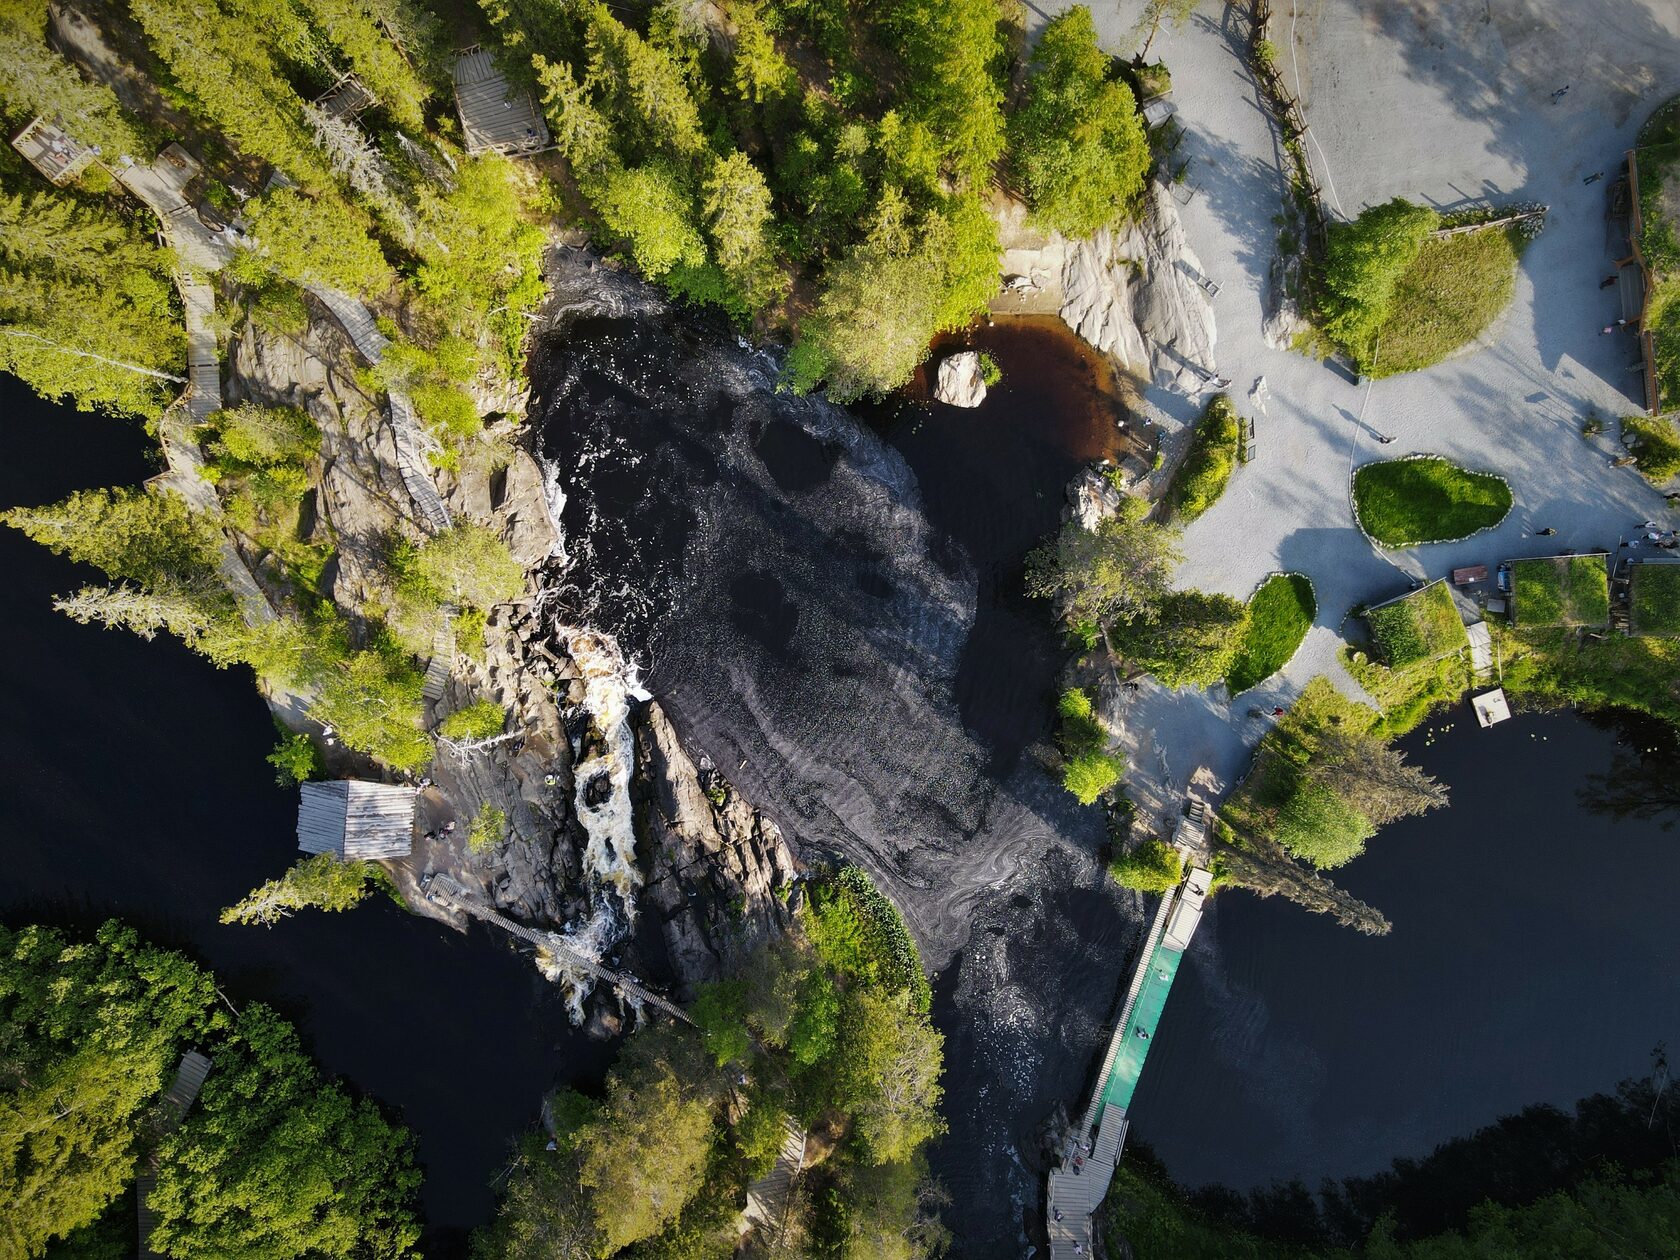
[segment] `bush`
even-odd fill
[[[439,733],[445,737],[454,740],[474,740],[487,739],[502,734],[506,720],[506,714],[502,706],[491,700],[481,700],[447,715],[439,724]]]
[[[1082,805],[1090,805],[1119,782],[1125,767],[1123,756],[1096,751],[1088,751],[1066,760],[1063,771],[1063,785]]]
[[[1161,894],[1177,886],[1183,877],[1182,859],[1177,850],[1157,838],[1146,839],[1133,849],[1114,858],[1108,869],[1111,876],[1123,887],[1144,893]]]
[[[983,382],[989,387],[995,386],[1002,381],[1002,369],[990,354],[981,351],[978,357],[980,371]]]
[[[1632,415],[1621,419],[1621,435],[1623,443],[1634,457],[1639,471],[1653,483],[1663,483],[1680,473],[1680,426],[1673,419],[1643,415]]]
[[[1368,535],[1381,546],[1399,548],[1463,538],[1500,523],[1510,511],[1513,501],[1509,485],[1496,474],[1466,471],[1436,456],[1371,463],[1357,469],[1353,481],[1353,499],[1357,520]]]
[[[1293,656],[1311,626],[1317,610],[1312,584],[1304,574],[1274,574],[1249,599],[1247,623],[1226,677],[1227,687],[1233,696],[1252,687],[1281,670]]]
[[[1363,853],[1365,841],[1375,834],[1375,829],[1367,819],[1327,786],[1314,782],[1304,782],[1289,797],[1278,811],[1274,838],[1289,852],[1323,870],[1342,865]]]
[[[1208,686],[1221,680],[1230,668],[1247,629],[1247,609],[1240,601],[1225,595],[1191,590],[1168,592],[1153,614],[1114,624],[1109,635],[1115,650],[1169,687]]]
[[[484,854],[492,851],[501,845],[506,838],[507,830],[507,818],[504,810],[487,802],[482,804],[470,827],[468,839],[470,850],[476,854]]]
[[[276,783],[282,787],[288,787],[325,776],[325,765],[319,750],[309,736],[300,734],[283,734],[278,744],[265,760],[276,769]]]
[[[860,867],[847,866],[812,885],[810,935],[819,957],[832,968],[882,990],[907,994],[914,1009],[924,1013],[931,1007],[931,991],[914,942],[900,912],[874,885]]]
[[[1176,472],[1166,498],[1178,517],[1187,522],[1195,519],[1213,505],[1222,494],[1235,468],[1240,438],[1239,417],[1228,395],[1220,394],[1210,401],[1198,423],[1183,461]]]

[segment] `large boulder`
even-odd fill
[[[985,399],[987,390],[978,353],[970,349],[952,355],[940,362],[934,398],[951,406],[970,408],[979,406]]]

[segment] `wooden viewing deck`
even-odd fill
[[[492,150],[504,154],[532,154],[550,147],[550,134],[530,95],[511,86],[488,53],[476,45],[459,53],[453,68],[454,91],[466,149],[470,155]]]

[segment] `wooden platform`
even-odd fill
[[[550,136],[545,122],[529,94],[512,87],[487,52],[475,46],[460,53],[453,69],[455,95],[467,153],[474,154],[491,151],[507,154],[527,154],[542,151],[550,146]]]

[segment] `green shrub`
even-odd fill
[[[1067,759],[1063,771],[1063,785],[1082,805],[1090,805],[1119,782],[1125,767],[1123,756],[1096,751],[1088,751]]]
[[[1314,782],[1303,782],[1288,798],[1278,811],[1274,838],[1289,852],[1321,869],[1328,869],[1345,864],[1363,852],[1365,841],[1375,834],[1375,829],[1367,819],[1327,786]]]
[[[273,751],[265,759],[276,768],[276,783],[283,788],[325,776],[325,765],[318,748],[306,734],[284,734]]]
[[[1281,670],[1292,657],[1312,625],[1317,609],[1311,581],[1304,574],[1274,574],[1249,599],[1247,623],[1226,676],[1227,687],[1233,696],[1252,687]]]
[[[1109,638],[1116,651],[1169,687],[1210,686],[1226,676],[1242,641],[1247,623],[1247,609],[1242,602],[1225,595],[1192,590],[1168,592],[1153,613],[1113,624]]]
[[[1195,519],[1214,504],[1222,494],[1235,468],[1240,438],[1239,417],[1228,395],[1220,394],[1210,401],[1198,423],[1184,459],[1175,474],[1166,497],[1178,517],[1185,522]]]
[[[1146,839],[1136,847],[1115,857],[1108,867],[1110,875],[1123,887],[1145,893],[1162,894],[1178,885],[1183,876],[1182,859],[1176,849],[1157,838]]]
[[[506,714],[502,706],[491,700],[480,700],[447,715],[439,724],[439,734],[453,740],[476,740],[490,738],[502,734],[506,719]]]
[[[1640,472],[1654,483],[1663,483],[1680,473],[1680,426],[1675,420],[1662,416],[1632,415],[1621,419],[1621,439],[1633,456]]]
[[[504,810],[487,802],[482,804],[470,827],[468,839],[470,850],[476,854],[484,854],[492,851],[501,845],[507,836],[507,818]]]
[[[980,371],[983,382],[989,387],[998,385],[1002,379],[1002,369],[990,354],[981,351],[978,357]]]
[[[1437,456],[1370,463],[1356,470],[1353,481],[1353,502],[1360,525],[1380,546],[1399,548],[1467,537],[1479,530],[1497,525],[1509,513],[1513,501],[1509,485],[1495,474],[1466,471]]]

